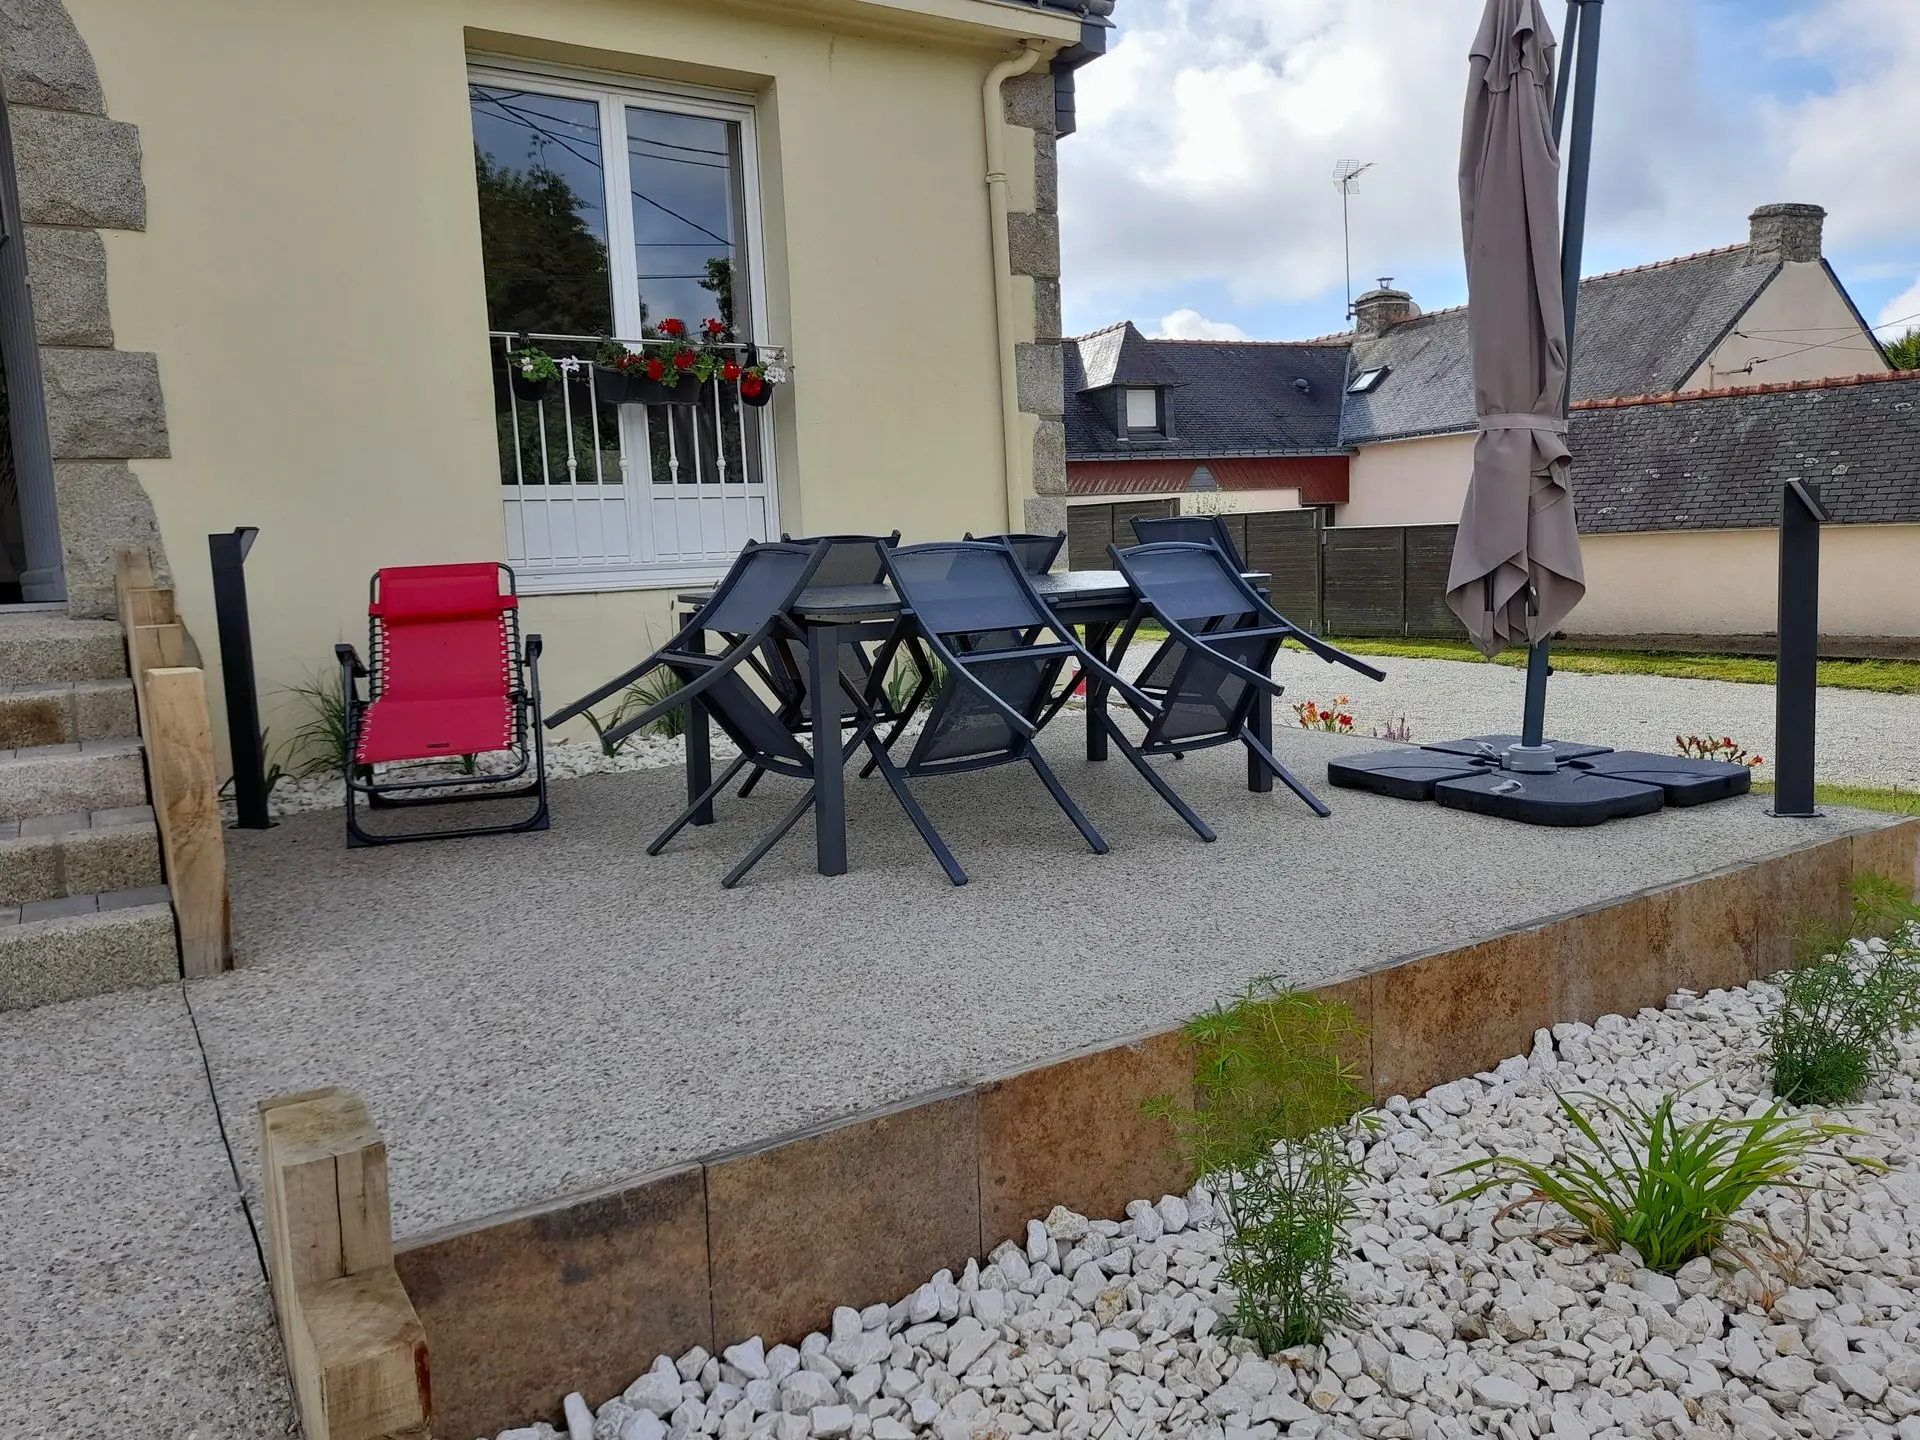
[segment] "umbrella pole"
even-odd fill
[[[1568,71],[1573,70],[1574,90],[1571,145],[1569,151],[1563,236],[1562,275],[1568,355],[1567,397],[1570,401],[1573,349],[1586,210],[1602,0],[1569,0],[1568,39],[1565,43],[1555,99],[1556,139],[1565,115]],[[1550,639],[1543,637],[1529,646],[1521,745],[1535,749],[1543,745],[1547,681],[1550,674]]]

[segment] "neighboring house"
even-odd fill
[[[1749,551],[1769,538],[1744,529],[1737,541],[1698,538],[1722,527],[1725,511],[1704,505],[1669,506],[1660,522],[1637,510],[1630,541],[1601,512],[1619,473],[1647,476],[1653,494],[1687,470],[1675,455],[1739,453],[1743,475],[1803,474],[1789,457],[1822,455],[1823,436],[1807,429],[1818,410],[1769,399],[1759,409],[1772,420],[1760,427],[1733,388],[1817,383],[1831,400],[1833,381],[1886,372],[1885,355],[1821,253],[1822,209],[1781,203],[1754,210],[1747,243],[1582,280],[1574,350],[1574,490],[1587,543],[1589,592],[1571,627],[1588,633],[1760,633],[1772,629],[1772,562],[1755,571]],[[1119,511],[1147,500],[1249,511],[1321,506],[1328,525],[1429,527],[1457,522],[1469,480],[1476,429],[1466,308],[1422,314],[1408,294],[1382,286],[1357,298],[1354,332],[1300,343],[1147,340],[1129,325],[1067,341],[1069,502]],[[1829,568],[1827,587],[1866,587],[1822,616],[1829,634],[1920,635],[1920,620],[1892,582]],[[1844,402],[1862,432],[1848,441],[1873,456],[1912,433],[1900,401]],[[1920,575],[1920,532],[1884,530],[1892,514],[1843,512],[1839,518],[1875,528],[1832,537],[1832,546],[1892,546],[1907,573]],[[1713,584],[1646,587],[1645,556],[1673,546],[1648,538],[1657,530],[1695,538],[1681,550]],[[1599,432],[1586,407],[1614,401],[1689,429],[1684,446],[1648,419],[1588,453],[1586,435]],[[1662,405],[1675,392],[1720,394],[1719,401]]]
[[[1065,521],[1055,137],[1073,128],[1073,70],[1102,51],[1112,0],[620,0],[419,0],[385,5],[6,0],[0,57],[19,206],[4,206],[0,308],[32,592],[86,617],[110,614],[115,549],[146,545],[174,575],[187,627],[216,662],[206,535],[258,525],[248,578],[264,705],[277,736],[292,730],[283,688],[330,665],[335,640],[363,641],[367,579],[379,566],[499,557],[519,570],[526,630],[544,633],[546,692],[563,701],[629,664],[668,634],[672,596],[716,577],[749,536],[900,527],[911,540]],[[559,357],[713,315],[787,372],[765,409],[723,384],[694,407],[589,402],[584,371],[540,408],[513,400],[505,351],[532,343]]]

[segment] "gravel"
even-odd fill
[[[1675,995],[1664,1010],[1539,1031],[1532,1052],[1413,1100],[1384,1100],[1376,1132],[1352,1141],[1365,1171],[1346,1269],[1357,1318],[1324,1342],[1266,1357],[1224,1331],[1234,1298],[1219,1285],[1223,1242],[1205,1189],[1129,1205],[1125,1222],[1093,1220],[1059,1208],[957,1276],[945,1270],[895,1304],[835,1310],[830,1332],[768,1349],[757,1336],[723,1350],[664,1357],[588,1419],[584,1397],[568,1397],[570,1440],[916,1440],[983,1440],[1027,1434],[1089,1440],[1166,1435],[1212,1440],[1277,1440],[1278,1436],[1450,1437],[1476,1435],[1594,1440],[1690,1435],[1920,1438],[1920,1171],[1915,1170],[1920,1048],[1903,1042],[1896,1072],[1843,1118],[1866,1133],[1845,1140],[1847,1154],[1886,1161],[1886,1171],[1830,1163],[1800,1172],[1820,1185],[1801,1202],[1786,1191],[1763,1191],[1743,1214],[1774,1239],[1750,1247],[1751,1266],[1694,1261],[1671,1277],[1644,1269],[1636,1256],[1548,1238],[1518,1217],[1495,1224],[1501,1196],[1451,1202],[1450,1166],[1500,1150],[1550,1155],[1569,1138],[1553,1097],[1562,1088],[1648,1102],[1657,1090],[1684,1090],[1683,1115],[1750,1115],[1769,1103],[1758,1032],[1777,992],[1758,982],[1738,991]],[[545,1423],[504,1431],[498,1440],[550,1440]]]
[[[1553,675],[1548,693],[1547,726],[1550,736],[1658,753],[1672,753],[1676,733],[1728,735],[1764,760],[1760,778],[1772,776],[1775,693],[1773,686],[1626,674],[1591,674],[1565,671]],[[1286,701],[1348,695],[1359,735],[1405,716],[1415,744],[1520,729],[1525,673],[1513,667],[1442,660],[1367,657],[1388,676],[1379,684],[1299,652],[1283,651],[1273,671],[1289,690],[1276,715],[1277,725],[1293,720]],[[1920,696],[1825,688],[1817,690],[1817,775],[1827,783],[1920,788]]]

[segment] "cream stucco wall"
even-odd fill
[[[1467,432],[1361,446],[1349,460],[1349,502],[1335,508],[1334,521],[1336,525],[1447,524],[1458,522],[1471,474],[1475,435]]]
[[[757,102],[769,338],[790,343],[794,377],[775,402],[780,523],[793,531],[901,529],[911,540],[1003,527],[1005,512],[981,99],[984,74],[1026,36],[1055,47],[1078,33],[1067,17],[977,0],[796,0],[781,6],[720,0],[330,0],[325,4],[232,0],[69,0],[100,71],[110,116],[139,126],[148,203],[147,229],[107,234],[112,315],[119,347],[158,354],[172,457],[137,463],[173,561],[185,621],[215,662],[205,535],[244,523],[261,527],[248,572],[264,711],[278,735],[294,724],[281,688],[329,664],[336,639],[364,643],[366,579],[378,566],[504,556],[466,77],[470,53],[517,56],[747,93]],[[555,705],[624,667],[667,633],[669,590],[539,597],[526,602],[525,627],[546,634],[545,691]],[[1014,207],[1033,203],[1032,144],[1009,144]]]
[[[1787,262],[1696,371],[1680,386],[1686,390],[1816,379],[1879,371],[1886,368],[1870,337],[1825,266],[1818,262]]]
[[[1584,536],[1582,548],[1588,591],[1565,628],[1580,635],[1685,634],[1765,634],[1777,629],[1778,532],[1772,529],[1731,530]],[[1831,525],[1823,528],[1819,620],[1823,635],[1920,637],[1920,525]]]

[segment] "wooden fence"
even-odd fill
[[[1465,631],[1446,604],[1445,591],[1456,525],[1326,527],[1321,507],[1296,510],[1232,513],[1220,516],[1250,569],[1270,574],[1273,604],[1293,621],[1317,633],[1363,636],[1459,636]],[[1069,510],[1069,565],[1075,569],[1109,569],[1108,543],[1133,544],[1132,517],[1176,514],[1176,500],[1073,505]]]

